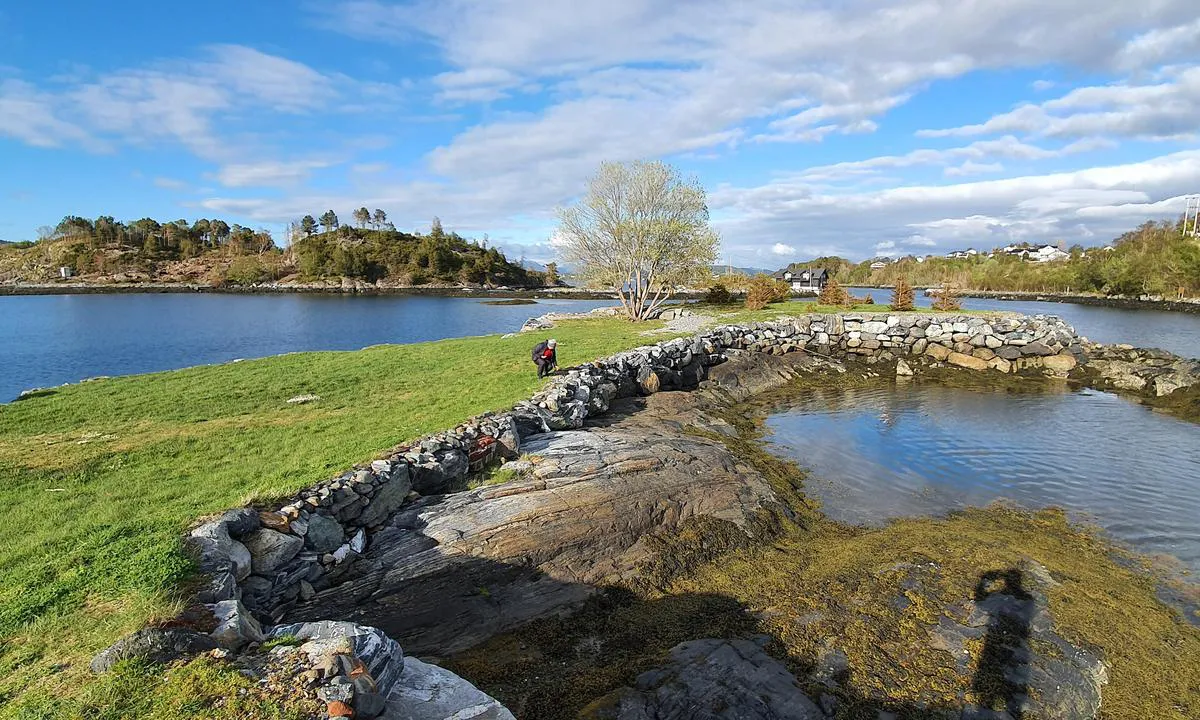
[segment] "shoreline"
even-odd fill
[[[1007,290],[979,290],[959,289],[957,294],[961,297],[1013,301],[1035,301],[1085,305],[1127,309],[1149,309],[1190,313],[1200,313],[1200,298],[1188,298],[1177,300],[1171,300],[1156,296],[1133,297],[1118,295],[1109,296],[1103,295],[1075,293]],[[845,287],[878,290],[891,290],[892,286],[882,285],[853,284]],[[937,288],[918,288],[925,297],[935,297]]]
[[[0,285],[0,296],[81,295],[104,294],[204,294],[271,295],[296,294],[386,296],[417,295],[451,297],[552,298],[588,300],[616,299],[615,293],[575,288],[476,288],[460,286],[415,286],[381,287],[370,285],[335,286],[327,285],[265,285],[246,287],[236,286],[224,287],[196,284],[171,283],[107,284],[79,283],[16,284]]]
[[[1127,309],[1151,309],[1200,314],[1200,299],[1169,300],[1155,297],[1142,298],[1138,297],[1091,295],[1068,293],[1048,293],[1025,291],[996,291],[975,290],[959,292],[960,296],[967,297],[1016,301],[1037,301],[1076,304]]]

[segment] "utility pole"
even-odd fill
[[[1183,226],[1183,235],[1191,237],[1200,237],[1200,195],[1193,195],[1186,198],[1185,212]]]

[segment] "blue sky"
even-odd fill
[[[26,239],[68,214],[160,219],[214,217],[280,232],[288,221],[332,208],[345,218],[358,205],[383,208],[400,229],[424,228],[438,215],[446,227],[540,261],[553,258],[554,207],[571,201],[603,160],[666,159],[703,180],[726,257],[736,264],[771,267],[829,252],[856,258],[1001,245],[1013,240],[1100,244],[1144,220],[1181,214],[1184,195],[1200,192],[1200,24],[1193,0],[941,2],[937,0],[730,3],[726,0],[492,1],[211,2],[191,5],[114,0],[108,3],[18,3],[0,11],[0,239]]]

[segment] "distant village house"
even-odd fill
[[[790,284],[793,292],[803,294],[819,294],[828,282],[829,277],[827,271],[823,269],[798,268],[794,263],[773,274],[774,278]]]

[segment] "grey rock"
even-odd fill
[[[189,629],[179,628],[164,629],[148,628],[133,633],[123,638],[95,656],[90,663],[91,671],[97,674],[107,672],[117,662],[128,659],[140,658],[152,663],[167,663],[216,648],[217,644],[211,637]]]
[[[1057,352],[1042,341],[1034,341],[1022,347],[1021,351],[1023,355],[1044,356],[1054,355]]]
[[[258,622],[243,605],[239,600],[229,600],[213,605],[213,612],[218,621],[218,626],[210,635],[220,647],[230,650],[238,650],[250,643],[261,643],[265,638]]]
[[[268,575],[295,557],[303,547],[305,541],[295,536],[264,528],[260,528],[248,535],[245,539],[245,545],[251,555],[253,572],[262,575]]]
[[[203,524],[192,531],[186,543],[199,557],[200,568],[208,573],[232,572],[238,580],[244,579],[252,570],[252,557],[245,545],[230,536],[227,523],[219,520]]]
[[[386,697],[374,692],[356,692],[354,698],[352,705],[355,711],[355,716],[356,720],[371,720],[379,716],[385,708],[386,702]]]
[[[345,652],[348,646],[350,653],[362,661],[375,683],[377,692],[386,695],[393,687],[402,674],[407,674],[407,664],[414,661],[406,658],[402,649],[397,642],[378,629],[349,622],[329,621],[287,624],[273,627],[268,635],[273,638],[291,636],[303,642],[302,647],[311,657]]]
[[[599,710],[598,715],[631,720],[657,720],[661,718],[692,718],[698,720],[824,720],[825,714],[802,690],[783,664],[770,656],[756,643],[746,640],[705,639],[682,643],[671,650],[669,665],[644,673],[637,678],[635,687],[618,690],[593,704]]]
[[[315,514],[309,519],[308,528],[304,541],[305,548],[314,552],[321,553],[331,552],[341,545],[345,539],[344,529],[336,520],[321,514]]]
[[[380,486],[371,502],[357,519],[358,523],[363,526],[372,527],[382,523],[404,504],[412,487],[411,477],[406,464],[401,464],[392,471],[390,481]]]
[[[403,675],[387,695],[387,709],[378,717],[389,720],[515,720],[513,714],[495,699],[479,690],[462,678],[447,670],[410,657],[405,659]]]
[[[219,521],[225,524],[231,537],[239,539],[260,527],[260,519],[257,512],[248,508],[241,508],[227,511],[222,514]]]
[[[412,488],[422,495],[442,494],[447,490],[451,483],[465,476],[469,466],[469,462],[465,453],[456,449],[452,449],[439,453],[435,461],[415,466],[413,470]]]

